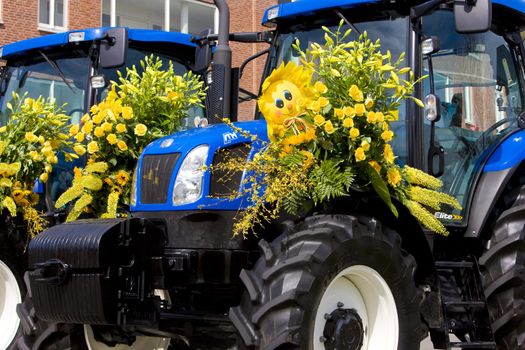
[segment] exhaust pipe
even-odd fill
[[[220,123],[224,117],[230,117],[231,103],[231,80],[232,54],[229,45],[229,33],[230,15],[229,8],[225,0],[213,0],[219,11],[219,26],[218,41],[213,58],[211,73],[212,82],[210,87],[208,96],[209,100],[208,104],[210,121],[212,123]]]

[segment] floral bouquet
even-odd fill
[[[92,108],[89,114],[84,115],[81,120],[82,124],[70,126],[69,135],[85,145],[77,144],[74,149],[78,155],[87,154],[87,166],[81,169],[76,168],[72,186],[59,197],[55,205],[58,209],[71,202],[75,202],[67,217],[68,221],[76,219],[82,212],[87,211],[98,217],[116,217],[120,207],[129,204],[129,200],[131,188],[130,179],[137,160],[144,147],[154,140],[169,134],[175,130],[190,107],[202,104],[205,94],[202,81],[195,75],[189,72],[180,77],[174,73],[173,64],[169,62],[167,70],[162,70],[162,60],[150,56],[141,62],[143,73],[139,74],[135,66],[127,70],[126,75],[119,78],[119,82],[113,82],[105,100]]]
[[[340,33],[341,25],[336,33],[325,28],[325,45],[314,43],[304,53],[297,42],[294,46],[301,56],[301,66],[292,62],[284,63],[264,81],[258,105],[267,122],[270,143],[251,160],[229,159],[215,168],[224,172],[247,171],[243,195],[248,194],[252,205],[242,212],[234,227],[234,233],[246,235],[257,224],[277,218],[283,209],[295,214],[307,203],[320,204],[338,197],[351,195],[353,189],[371,186],[397,217],[397,211],[391,200],[392,196],[401,202],[427,229],[447,235],[445,227],[427,209],[438,209],[444,204],[459,208],[459,204],[453,197],[437,191],[441,185],[441,181],[419,170],[407,166],[401,167],[395,163],[396,157],[390,143],[395,136],[390,124],[398,119],[398,109],[402,100],[412,99],[422,107],[421,101],[411,96],[415,85],[424,78],[416,80],[410,69],[401,67],[403,55],[393,62],[390,52],[381,53],[379,40],[373,43],[364,32],[357,41],[344,42],[350,31]]]
[[[35,99],[13,93],[11,102],[7,102],[7,108],[10,112],[8,121],[5,126],[0,127],[0,206],[2,210],[6,209],[13,218],[20,213],[28,226],[28,233],[31,238],[45,228],[45,220],[40,216],[35,208],[39,201],[39,196],[32,191],[34,186],[35,180],[39,179],[45,183],[58,159],[58,153],[63,152],[67,161],[79,157],[74,153],[66,151],[72,144],[68,139],[66,126],[71,118],[62,113],[62,108],[56,106],[54,102],[41,98]]]

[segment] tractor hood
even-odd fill
[[[225,152],[231,152],[234,157],[242,156],[248,158],[252,157],[264,144],[268,140],[265,120],[254,121],[234,123],[234,127],[224,124],[218,124],[177,133],[157,140],[148,145],[140,156],[137,168],[131,210],[135,212],[193,210],[199,209],[208,210],[236,210],[250,204],[245,200],[240,199],[230,200],[226,198],[233,192],[239,190],[245,174],[235,174],[229,183],[225,184],[220,174],[210,172],[210,167],[224,159]],[[174,204],[174,188],[177,182],[177,177],[184,161],[192,151],[200,148],[207,151],[202,162],[207,170],[202,173],[202,191],[200,196],[196,201],[180,204]],[[230,193],[225,193],[225,188],[229,189]]]

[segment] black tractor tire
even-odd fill
[[[498,350],[518,350],[525,349],[525,186],[507,194],[504,199],[508,209],[502,212],[496,220],[488,249],[481,257],[479,261],[481,266],[484,289],[492,327]]]
[[[35,312],[31,297],[31,294],[27,272],[24,278],[28,292],[22,303],[17,306],[17,313],[21,322],[22,330],[16,341],[14,349],[25,350],[35,349],[44,350],[88,350],[84,338],[83,326],[55,322],[47,322],[38,318]]]
[[[5,212],[1,214],[0,231],[0,299],[0,307],[1,305],[0,324],[3,330],[0,330],[0,350],[11,349],[14,347],[14,342],[21,332],[21,326],[14,324],[19,320],[13,319],[16,304],[23,299],[26,293],[25,287],[23,281],[23,276],[26,265],[24,251],[25,243],[25,239],[17,229],[16,224],[16,220]]]
[[[416,264],[415,259],[401,249],[401,237],[394,231],[382,226],[373,218],[357,218],[344,215],[320,215],[308,218],[297,226],[289,225],[289,229],[272,242],[260,241],[261,256],[252,270],[243,270],[240,275],[246,289],[239,306],[230,309],[230,317],[239,334],[239,348],[274,349],[314,349],[314,342],[325,342],[326,349],[362,349],[355,337],[363,335],[362,328],[358,335],[343,333],[349,330],[354,333],[355,328],[347,328],[338,334],[339,345],[324,337],[327,327],[324,323],[323,337],[314,340],[315,319],[320,315],[319,305],[332,282],[340,278],[339,274],[349,268],[363,266],[375,270],[386,283],[395,303],[398,328],[398,350],[415,350],[420,348],[420,343],[426,334],[426,329],[421,321],[420,308],[422,294],[416,287],[414,279]],[[330,314],[329,319],[341,309],[336,309]],[[335,319],[340,320],[338,313]]]

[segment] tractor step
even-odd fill
[[[496,349],[496,343],[494,342],[451,342],[450,345],[452,348],[469,349]]]
[[[435,266],[439,278],[444,324],[444,338],[446,349],[496,349],[490,323],[489,316],[481,280],[480,273],[476,258],[472,257],[468,260],[456,261],[436,261]],[[451,341],[451,335],[455,335],[457,339]]]

